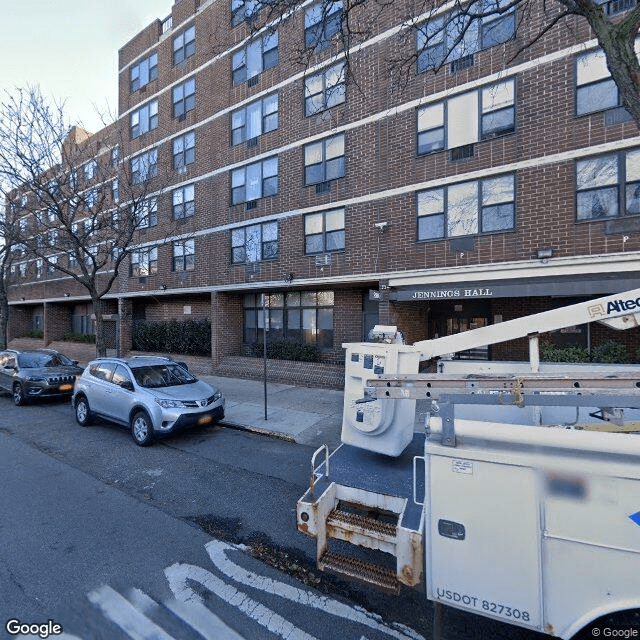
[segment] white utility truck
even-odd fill
[[[347,344],[342,444],[330,455],[326,445],[313,454],[310,488],[297,504],[297,529],[317,540],[317,565],[398,594],[402,585],[424,589],[427,599],[567,639],[605,615],[627,620],[640,610],[640,432],[640,374],[634,367],[571,367],[540,372],[538,334],[596,320],[616,329],[638,328],[640,321],[640,293],[639,289],[412,345],[402,344],[394,327],[376,327],[378,342]],[[526,370],[498,374],[418,373],[420,362],[449,354],[527,336],[531,360]],[[549,423],[547,419],[568,409],[573,408],[576,420]],[[415,428],[416,401],[426,408],[424,424]],[[527,420],[513,419],[519,411],[527,415]]]

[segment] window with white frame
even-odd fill
[[[158,169],[158,152],[156,148],[136,156],[131,159],[131,174],[133,184],[139,184],[157,175]]]
[[[157,198],[153,197],[142,200],[138,204],[134,213],[137,229],[144,229],[158,225],[157,224]]]
[[[71,268],[75,268],[78,266],[78,262],[76,256],[74,252],[69,252],[67,257],[68,261],[68,267]]]
[[[48,257],[47,266],[47,272],[50,274],[56,273],[58,258],[57,256],[50,256]]]
[[[54,229],[48,231],[48,244],[51,248],[52,247],[56,246],[58,242],[58,230]]]
[[[343,4],[342,0],[323,0],[312,5],[305,10],[305,48],[312,48],[321,49],[329,45],[332,37],[336,34],[340,32],[342,24],[343,8]]]
[[[88,190],[85,194],[84,199],[84,204],[87,209],[92,209],[96,206],[98,194],[97,193],[97,188],[93,188]]]
[[[345,219],[344,208],[338,209],[304,215],[305,254],[314,254],[344,251],[345,247]]]
[[[231,0],[231,15],[232,13],[231,22],[232,26],[235,26],[246,20],[249,20],[258,13],[262,6],[262,2],[259,0]]]
[[[117,203],[119,200],[119,183],[118,178],[114,178],[111,183],[111,194],[113,202]]]
[[[480,140],[508,134],[515,130],[515,79],[510,79],[505,81],[493,84],[475,91],[463,93],[444,101],[420,107],[417,112],[417,144],[418,154],[426,154],[446,148],[453,149],[474,143]]]
[[[132,66],[130,70],[130,91],[132,93],[143,87],[158,77],[158,53],[154,53]]]
[[[264,71],[277,65],[279,61],[278,48],[278,32],[274,31],[254,40],[244,48],[233,54],[232,61],[232,71],[233,83],[236,85],[256,77]]]
[[[176,118],[181,118],[185,116],[187,112],[195,108],[195,101],[196,87],[195,78],[191,78],[173,88],[172,96],[173,98],[173,116]]]
[[[28,219],[27,217],[23,217],[19,219],[19,230],[21,234],[25,234],[28,228]]]
[[[195,213],[195,186],[191,184],[174,189],[172,193],[172,214],[174,219],[182,219],[193,216]]]
[[[576,161],[576,177],[577,221],[583,221],[617,217],[623,215],[640,215],[640,147],[618,153],[614,153]]]
[[[232,138],[232,145],[236,145],[248,140],[252,140],[263,134],[278,128],[278,94],[276,93],[259,100],[233,112],[231,116]]]
[[[157,273],[158,265],[157,247],[146,247],[144,248],[136,249],[131,254],[131,275],[135,277],[143,277]]]
[[[417,72],[422,73],[428,70],[439,68],[445,61],[452,62],[471,56],[478,51],[506,42],[514,37],[516,28],[515,11],[507,0],[476,0],[460,12],[456,11],[431,18],[426,22],[418,26],[416,32]],[[474,13],[481,14],[482,17],[474,17]]]
[[[19,276],[23,278],[25,278],[27,273],[28,263],[26,262],[22,262],[18,264],[18,268]]]
[[[130,128],[131,138],[134,139],[158,127],[158,100],[153,100],[131,113],[130,120]]]
[[[277,194],[278,190],[278,157],[272,157],[231,171],[231,201],[234,205],[239,203],[252,201]]]
[[[110,154],[110,166],[113,167],[117,166],[120,156],[120,151],[118,146],[116,146],[111,149]]]
[[[195,243],[194,239],[185,239],[187,240],[174,241],[172,245],[173,257],[173,271],[179,272],[184,271],[189,271],[195,269]]]
[[[345,63],[339,63],[320,73],[305,79],[304,87],[305,93],[305,115],[310,116],[345,102],[346,96],[345,67]]]
[[[37,258],[35,262],[36,272],[36,278],[40,278],[43,276],[44,272],[44,266],[43,259],[41,258]]]
[[[515,177],[513,173],[501,176],[477,181],[470,181],[423,191],[417,193],[417,240],[429,240],[511,230],[515,227]]]
[[[195,132],[192,131],[178,137],[173,140],[173,166],[175,170],[181,170],[185,169],[187,165],[192,164],[195,160]]]
[[[54,207],[50,207],[47,211],[47,219],[49,224],[54,223],[56,222],[57,218],[57,213],[55,208]]]
[[[304,146],[304,158],[305,184],[307,185],[325,182],[345,176],[345,138],[344,134],[339,134],[323,140]]]
[[[278,258],[278,223],[274,221],[259,223],[231,230],[232,260],[233,264],[251,263]]]
[[[195,53],[195,26],[192,26],[173,39],[173,64],[179,64],[184,61]]]
[[[599,111],[615,108],[621,105],[621,98],[616,83],[612,78],[607,67],[604,53],[601,49],[579,56],[576,61],[576,115],[583,115]]]

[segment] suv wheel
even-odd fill
[[[83,396],[79,396],[76,401],[75,406],[75,415],[77,423],[82,426],[87,426],[91,424],[92,418],[89,406],[87,399]]]
[[[13,387],[13,393],[12,395],[14,404],[17,406],[22,406],[27,402],[22,385],[20,383],[16,383]]]
[[[145,411],[137,411],[133,416],[131,423],[131,433],[134,440],[139,446],[148,446],[153,440],[153,428],[152,423],[148,415]]]

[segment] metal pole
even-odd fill
[[[263,331],[263,371],[264,393],[264,418],[266,422],[268,420],[267,401],[267,337],[266,308],[266,294],[262,294]]]

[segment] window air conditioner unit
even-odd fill
[[[316,256],[315,261],[315,266],[319,268],[331,265],[332,261],[331,254],[324,254]]]

